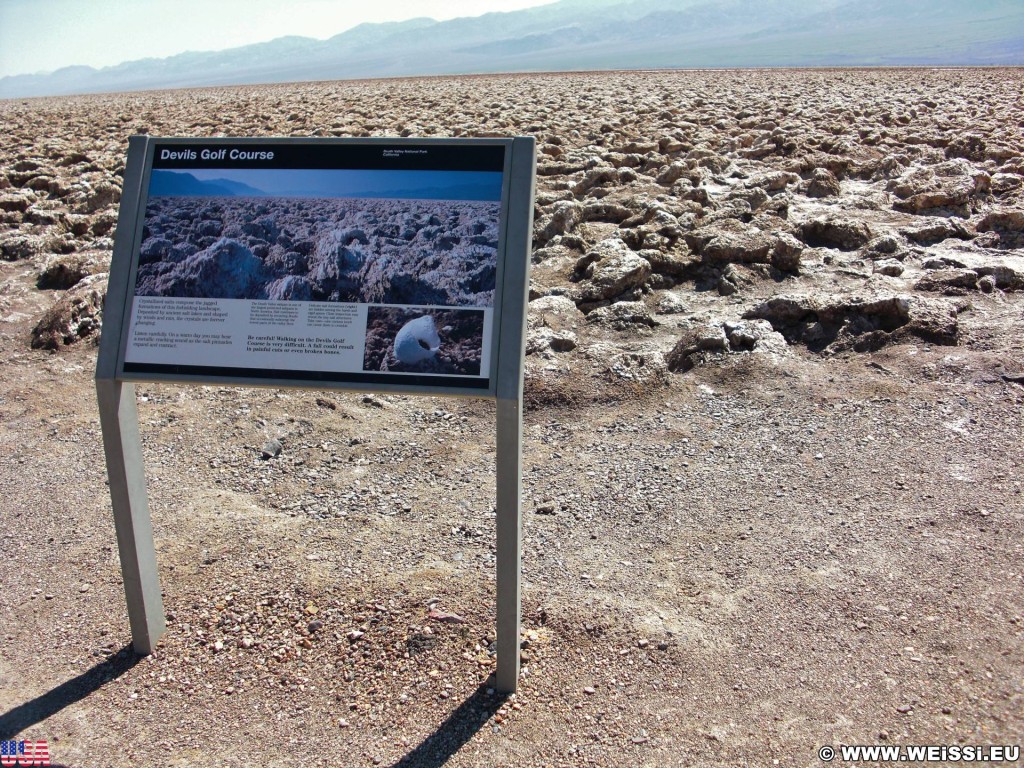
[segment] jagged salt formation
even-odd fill
[[[401,362],[407,364],[414,364],[435,356],[441,343],[432,315],[425,315],[410,321],[403,326],[396,335],[393,347],[395,357]]]
[[[184,297],[324,301],[455,306],[486,306],[492,303],[497,271],[498,203],[470,201],[275,198],[194,198],[158,197],[148,203],[136,294]]]

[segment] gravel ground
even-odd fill
[[[10,139],[0,151],[0,524],[7,556],[0,560],[0,738],[48,739],[54,764],[67,766],[288,765],[481,766],[819,766],[818,747],[845,744],[1020,744],[1024,738],[1024,477],[1024,328],[1021,183],[1020,70],[873,70],[857,72],[615,73],[328,83],[0,102]],[[517,696],[502,699],[489,688],[494,634],[494,407],[488,402],[289,390],[138,384],[138,410],[169,632],[150,658],[132,656],[94,396],[95,334],[86,291],[101,287],[127,134],[142,131],[166,135],[469,135],[486,131],[537,134],[540,152],[524,444],[523,675]],[[281,442],[280,455],[263,458],[269,440]]]

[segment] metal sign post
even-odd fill
[[[521,585],[521,531],[523,364],[529,280],[527,268],[507,272],[502,299],[504,308],[498,359],[496,425],[496,494],[497,648],[496,689],[503,692],[515,692],[519,676],[520,661]],[[535,166],[530,143],[528,155],[513,156],[511,189],[519,196],[510,200],[510,207],[526,218],[531,224],[509,232],[509,252],[529,254],[532,243],[532,215]]]
[[[165,627],[139,433],[134,381],[165,381],[490,397],[496,400],[496,493],[497,690],[514,693],[519,678],[523,368],[535,173],[535,139],[210,139],[156,139],[140,135],[130,139],[96,373],[97,394],[117,539],[134,650],[151,654]],[[204,232],[207,244],[173,243],[147,233],[167,221],[168,214],[147,213],[147,204],[225,207],[252,210],[287,204],[297,194],[316,201],[324,211],[377,206],[460,206],[473,210],[475,235],[465,266],[480,283],[473,291],[413,306],[404,291],[414,276],[401,270],[389,298],[359,298],[358,266],[379,256],[353,245],[352,240],[367,234],[344,234],[329,213],[316,222],[324,226],[334,270],[352,270],[339,295],[282,292],[281,285],[310,285],[310,276],[300,271],[276,275],[240,242]],[[435,317],[458,317],[479,342],[476,369],[455,372],[414,365],[441,348]],[[177,284],[164,278],[189,258],[241,260],[258,280],[240,294],[235,270],[226,265],[223,280],[198,288],[183,271]],[[399,317],[404,324],[393,339],[398,368],[371,363],[371,319],[379,325]],[[290,327],[267,336],[267,313]],[[399,337],[416,332],[412,347],[400,347]],[[145,267],[140,265],[143,239],[149,236]],[[153,260],[166,259],[156,281]],[[269,188],[261,190],[243,182],[255,179]],[[488,228],[501,234],[486,246]],[[308,185],[305,192],[292,191],[298,181]],[[304,343],[320,356],[304,355]],[[377,185],[357,187],[372,176]],[[380,189],[398,190],[390,199]]]
[[[133,136],[130,140],[107,294],[104,302],[105,318],[113,315],[114,322],[103,322],[97,363],[96,382],[98,404],[119,555],[134,649],[139,654],[150,655],[166,628],[157,568],[140,441],[134,384],[121,381],[117,376],[116,362],[124,331],[120,319],[129,294],[128,278],[133,255],[134,238],[126,235],[136,230],[143,175],[145,137]]]
[[[118,547],[133,643],[134,652],[144,655],[151,654],[166,629],[141,452],[134,384],[98,379],[96,385]]]

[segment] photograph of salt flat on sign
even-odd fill
[[[136,296],[282,300],[492,307],[496,282],[502,173],[469,171],[222,169],[152,170],[136,282]]]

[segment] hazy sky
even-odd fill
[[[164,57],[187,51],[221,50],[291,34],[324,39],[364,22],[398,21],[425,16],[440,20],[464,16],[476,16],[491,11],[506,11],[546,4],[554,0],[0,0],[0,76],[44,72],[79,64],[101,67],[147,57]]]

